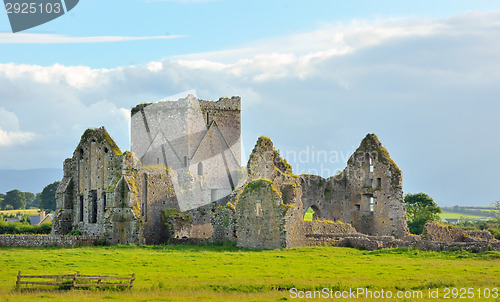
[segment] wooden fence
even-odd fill
[[[57,286],[61,289],[88,288],[94,287],[98,288],[103,287],[113,287],[132,288],[135,280],[135,273],[130,277],[103,276],[87,275],[80,275],[79,271],[74,274],[62,275],[22,275],[20,270],[17,276],[16,289],[20,289],[20,285],[38,285]],[[32,281],[23,281],[23,279],[34,280]]]

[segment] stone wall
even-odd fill
[[[238,244],[247,247],[260,246],[256,241],[263,240],[269,242],[269,236],[259,232],[260,228],[259,218],[254,221],[255,212],[261,207],[262,212],[278,213],[275,209],[278,205],[289,209],[285,214],[266,217],[275,221],[265,223],[281,234],[281,244],[276,243],[278,238],[273,237],[274,244],[263,244],[268,248],[303,246],[306,235],[316,234],[349,233],[361,232],[370,235],[390,235],[402,238],[408,235],[403,197],[401,172],[375,135],[369,133],[363,140],[353,156],[349,159],[348,166],[341,174],[326,179],[317,175],[294,175],[290,166],[274,148],[271,139],[264,137],[259,138],[249,158],[247,166],[247,179],[239,193],[235,194],[232,199],[236,212],[241,211],[252,217],[236,215]],[[304,223],[303,216],[310,207],[314,212],[313,220],[318,220],[324,222]],[[276,195],[267,196],[269,187]],[[271,187],[263,186],[263,181],[268,181]],[[254,190],[260,187],[267,187],[262,190]],[[250,194],[250,189],[256,191]],[[250,230],[255,229],[257,234]]]
[[[236,231],[236,238],[239,246],[251,248],[262,248],[269,249],[299,246],[303,236],[303,231],[301,224],[305,211],[302,206],[301,197],[302,193],[299,177],[293,174],[291,167],[279,154],[274,148],[271,139],[260,136],[249,158],[247,166],[247,178],[243,183],[241,189],[237,190],[230,200],[235,209]]]
[[[422,250],[435,251],[442,251],[465,250],[472,252],[482,252],[491,250],[496,251],[500,251],[500,241],[454,242],[444,242],[424,240],[419,240],[421,238],[409,236],[403,239],[397,239],[391,236],[371,236],[357,233],[359,234],[337,234],[333,235],[317,234],[307,235],[305,240],[302,246],[325,246],[348,247],[370,250],[376,250],[388,248],[414,248]]]
[[[101,244],[105,243],[104,238],[99,236],[58,236],[36,235],[0,235],[0,247],[49,247],[53,246],[62,247],[70,247],[89,246]]]
[[[466,236],[466,232],[462,229],[455,226],[447,225],[440,224],[436,222],[429,222],[424,226],[424,230],[422,234],[422,239],[430,241],[447,242],[445,243],[458,242],[463,242]]]
[[[145,244],[160,244],[167,241],[168,237],[162,226],[161,214],[163,210],[170,209],[178,209],[177,201],[171,179],[172,175],[171,170],[167,170],[164,166],[143,166],[141,170],[140,192],[141,196],[141,203],[140,216],[143,221]]]
[[[429,241],[443,242],[447,243],[456,242],[467,242],[490,241],[492,242],[497,241],[489,231],[482,231],[464,230],[460,228],[455,226],[442,224],[432,221],[424,225],[424,230],[422,235],[422,239]]]
[[[130,152],[122,153],[103,126],[97,129],[87,129],[82,136],[79,144],[75,150],[72,157],[64,162],[64,177],[56,192],[57,208],[52,231],[52,235],[64,235],[74,230],[78,230],[90,236],[106,236],[106,240],[113,244],[143,243],[142,226],[138,218],[140,193],[137,187],[140,180],[138,170],[140,165],[137,158]]]
[[[357,231],[350,224],[341,222],[324,221],[318,220],[320,221],[303,221],[302,223],[304,230],[304,234],[311,235],[325,234],[326,235],[350,234],[357,234]]]
[[[350,158],[347,166],[342,173],[327,179],[316,175],[301,175],[302,197],[304,208],[312,208],[315,213],[313,219],[322,219],[350,223],[357,230],[362,233],[372,235],[392,235],[403,238],[408,233],[402,188],[402,175],[401,171],[389,156],[387,151],[374,134],[368,134],[363,140],[358,148]]]
[[[287,207],[283,206],[280,198],[279,193],[270,180],[259,179],[248,183],[238,200],[236,208],[236,218],[237,224],[236,233],[238,246],[259,249],[278,249],[286,247],[285,230]]]
[[[212,215],[211,224],[213,228],[213,233],[210,239],[213,242],[220,242],[229,241],[236,242],[236,233],[237,227],[235,206],[231,203],[224,205],[219,205],[213,210]]]

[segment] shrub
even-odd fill
[[[51,223],[45,223],[41,225],[30,225],[17,222],[15,223],[8,223],[4,221],[0,221],[0,234],[50,234],[51,230]]]
[[[82,232],[79,230],[72,230],[72,231],[67,234],[67,235],[72,236],[78,236],[82,235]]]

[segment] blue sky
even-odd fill
[[[404,192],[426,192],[442,205],[488,205],[500,197],[497,191],[500,142],[498,138],[500,101],[500,5],[495,1],[422,1],[418,2],[388,1],[169,1],[106,1],[82,0],[71,12],[55,20],[21,33],[11,34],[6,13],[0,13],[0,169],[61,168],[63,160],[71,155],[84,129],[104,125],[122,149],[129,149],[128,121],[130,108],[140,102],[157,100],[186,90],[195,89],[199,98],[215,100],[222,96],[240,95],[243,103],[242,124],[243,148],[248,155],[259,135],[269,135],[297,172],[318,173],[328,177],[344,167],[346,159],[367,133],[376,133],[404,172]],[[324,151],[331,155],[326,161],[313,160],[312,155]],[[292,159],[301,153],[308,160]]]
[[[24,32],[31,33],[80,37],[114,36],[123,37],[143,37],[184,36],[180,38],[146,40],[127,42],[99,43],[29,44],[1,45],[0,54],[3,61],[41,65],[50,65],[56,63],[68,65],[84,65],[97,68],[139,64],[183,54],[221,50],[238,47],[256,40],[289,34],[311,31],[325,23],[349,22],[354,19],[378,19],[404,17],[426,17],[430,18],[443,17],[472,10],[480,11],[498,9],[500,5],[495,1],[475,1],[473,7],[469,1],[421,1],[417,2],[391,1],[290,1],[285,0],[273,1],[218,1],[190,0],[182,1],[128,0],[81,0],[75,9],[53,21]],[[10,33],[7,15],[3,13],[0,17],[0,33]],[[2,35],[2,41],[13,40],[13,34]]]

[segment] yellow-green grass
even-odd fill
[[[310,207],[306,212],[303,219],[305,221],[312,221],[314,213],[314,212]]]
[[[23,215],[29,215],[33,216],[38,215],[40,210],[38,209],[25,209],[21,210],[6,210],[0,211],[0,214],[5,215],[12,215],[10,214],[16,215],[19,213],[21,213]]]
[[[320,290],[325,287],[340,290],[354,289],[358,287],[396,292],[400,290],[423,290],[425,296],[428,288],[462,287],[467,288],[500,288],[500,252],[493,252],[474,254],[462,251],[450,252],[426,252],[410,249],[396,249],[380,251],[364,251],[347,248],[321,247],[307,247],[282,250],[260,251],[239,249],[231,246],[222,247],[208,246],[152,246],[131,247],[127,246],[70,248],[66,249],[52,248],[0,248],[0,298],[12,301],[35,301],[39,300],[64,301],[108,301],[112,300],[129,301],[143,300],[184,301],[271,301],[291,299],[289,289],[293,287],[304,290]],[[66,274],[78,271],[82,274],[125,275],[135,273],[137,279],[132,291],[101,291],[89,290],[34,292],[13,290],[18,270],[25,274]],[[481,299],[467,299],[467,301],[485,301]]]
[[[491,219],[491,217],[476,215],[466,214],[462,213],[448,212],[442,212],[440,215],[441,219],[467,219],[482,220],[486,220]]]

